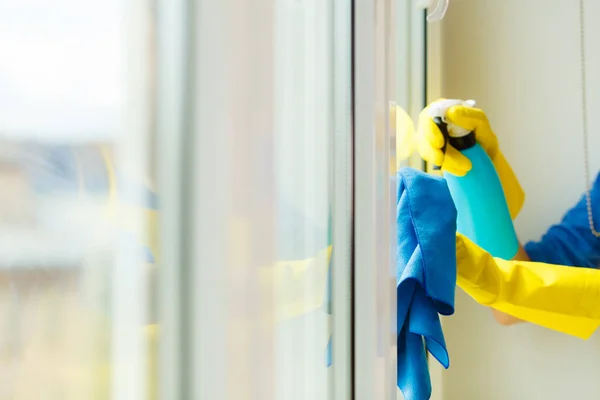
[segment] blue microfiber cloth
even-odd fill
[[[456,284],[456,225],[457,213],[445,180],[411,168],[403,168],[397,174],[398,185],[397,208],[397,275],[398,369],[397,384],[406,400],[428,400],[431,395],[431,385],[427,362],[426,348],[445,368],[449,368],[449,358],[441,325],[439,315],[452,315],[454,311],[454,300]]]

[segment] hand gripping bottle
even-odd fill
[[[510,260],[516,255],[519,248],[519,244],[505,197],[502,185],[495,168],[491,160],[485,151],[476,141],[475,133],[447,122],[446,113],[449,108],[455,105],[461,105],[471,107],[475,105],[475,101],[449,100],[441,100],[429,106],[429,113],[445,138],[444,151],[449,143],[471,161],[472,169],[464,176],[460,177],[447,172],[443,173],[457,210],[457,230],[495,257]]]

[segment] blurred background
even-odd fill
[[[0,178],[2,189],[0,219],[0,318],[3,328],[0,337],[0,399],[73,399],[140,398],[156,391],[152,359],[156,358],[155,326],[157,319],[155,272],[158,264],[157,195],[152,158],[153,150],[154,64],[153,8],[119,1],[0,1]]]

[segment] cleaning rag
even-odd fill
[[[431,383],[427,364],[426,351],[430,352],[445,368],[449,368],[449,358],[441,325],[439,315],[452,315],[454,311],[454,300],[456,284],[456,225],[457,213],[445,180],[411,168],[402,168],[397,175],[398,185],[397,208],[397,279],[398,367],[397,384],[406,400],[428,400],[431,395]]]

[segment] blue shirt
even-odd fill
[[[567,212],[559,223],[550,227],[540,240],[527,243],[524,248],[532,261],[561,265],[594,268],[600,268],[600,238],[596,238],[591,232],[589,224],[585,192],[576,205]],[[595,229],[600,231],[600,174],[598,174],[590,192]]]

